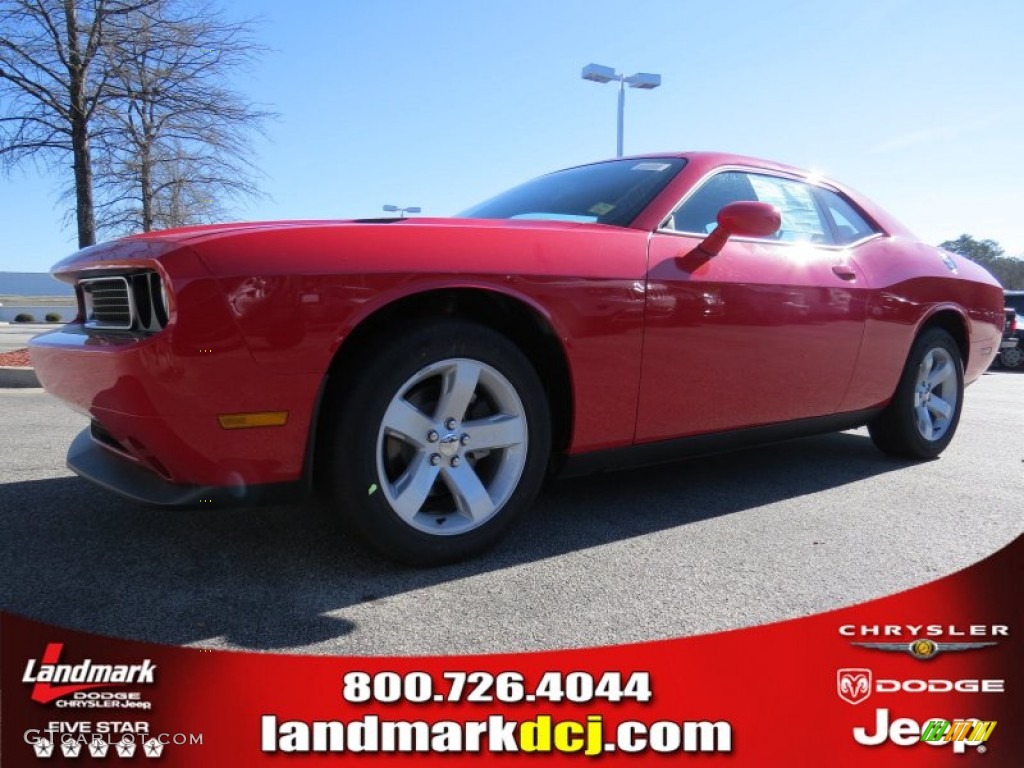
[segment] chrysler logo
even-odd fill
[[[935,657],[939,652],[966,651],[995,646],[997,642],[937,642],[927,638],[918,638],[909,643],[905,642],[851,642],[851,645],[874,650],[909,653],[913,657],[919,660],[929,660]]]
[[[844,668],[837,671],[837,692],[840,698],[851,704],[859,704],[870,696],[872,689],[872,670],[864,668]]]

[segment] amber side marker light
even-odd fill
[[[241,429],[259,427],[283,426],[287,423],[288,411],[244,413],[218,415],[218,421],[223,429]]]

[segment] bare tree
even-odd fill
[[[0,158],[7,169],[29,158],[52,164],[61,163],[70,153],[72,160],[79,248],[95,243],[90,135],[90,126],[107,92],[106,74],[98,64],[107,25],[116,17],[142,9],[149,1],[123,2],[115,0],[0,0],[0,97],[5,108],[0,113]]]
[[[96,242],[98,210],[100,228],[127,231],[205,220],[223,212],[223,201],[231,195],[255,193],[247,136],[268,113],[257,110],[222,84],[233,67],[246,62],[263,49],[252,43],[250,22],[229,23],[203,5],[184,0],[0,0],[0,161],[7,170],[30,159],[62,172],[70,154],[79,248]]]
[[[193,9],[180,0],[160,0],[117,21],[124,33],[113,35],[107,51],[112,89],[116,96],[100,112],[101,130],[96,154],[103,169],[102,198],[97,212],[100,229],[143,231],[205,222],[223,217],[228,199],[257,194],[248,138],[272,113],[259,109],[223,84],[232,72],[251,62],[264,49],[252,41],[250,22],[225,22],[215,11]]]
[[[96,217],[98,230],[116,235],[206,223],[227,218],[230,213],[225,201],[228,196],[220,179],[204,175],[203,162],[208,159],[215,163],[217,157],[195,159],[194,153],[172,144],[168,147],[162,144],[148,151],[148,170],[144,175],[141,162],[131,157],[113,157],[102,151],[96,153],[94,164],[96,171]],[[239,178],[246,186],[247,194],[258,194],[246,179]]]

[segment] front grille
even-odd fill
[[[129,290],[128,281],[125,277],[106,277],[80,280],[85,306],[85,326],[89,328],[112,330],[128,330],[132,328],[134,314],[132,297]]]
[[[145,333],[156,333],[164,328],[168,321],[168,309],[160,275],[152,270],[124,275],[81,278],[78,283],[82,298],[86,328],[93,330],[118,331],[131,331]]]

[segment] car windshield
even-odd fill
[[[682,158],[648,158],[610,161],[558,171],[525,183],[458,214],[459,218],[504,219],[537,219],[607,224],[617,226],[628,226],[636,217],[666,186],[685,164]]]

